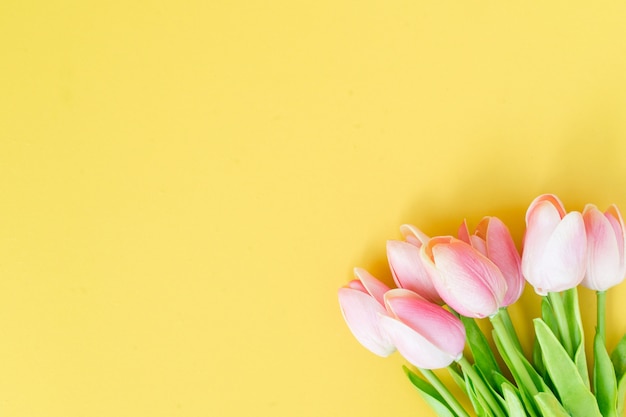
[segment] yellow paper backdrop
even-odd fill
[[[626,4],[622,1],[384,1],[153,1],[4,0],[0,7],[0,415],[10,417],[157,416],[395,416],[434,416],[403,376],[400,357],[378,358],[357,344],[341,320],[335,290],[351,278],[352,266],[361,265],[389,283],[384,241],[400,237],[398,225],[412,222],[430,234],[452,234],[465,216],[473,227],[485,214],[502,216],[520,244],[527,204],[539,193],[556,192],[570,210],[581,210],[587,202],[626,205]],[[626,284],[609,294],[609,346],[626,331]],[[527,320],[537,313],[537,300],[529,289],[515,311]],[[593,296],[583,291],[585,320],[591,335],[594,321]]]

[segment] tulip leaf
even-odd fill
[[[563,407],[574,417],[602,417],[595,398],[588,388],[580,375],[578,369],[561,344],[544,321],[540,319],[534,319],[535,331],[542,350],[543,360],[549,374],[562,402]]]
[[[574,361],[579,372],[586,386],[590,387],[586,356],[584,345],[584,331],[580,312],[577,289],[575,286],[574,288],[564,291],[563,296],[563,303],[568,320],[568,324],[574,349]]]
[[[473,407],[478,417],[494,417],[493,413],[485,400],[476,389],[470,377],[465,373],[466,390],[467,392]]]
[[[455,382],[461,389],[464,393],[464,394],[468,395],[467,392],[466,384],[461,371],[459,370],[461,369],[454,365],[459,365],[455,362],[449,366],[447,368],[452,378]]]
[[[594,369],[593,380],[594,390],[600,410],[604,417],[617,417],[617,382],[615,372],[601,335],[597,332],[594,339]]]
[[[419,377],[418,375],[407,367],[403,366],[404,371],[413,385],[428,404],[440,417],[458,417],[450,408],[446,402],[433,386]]]
[[[506,381],[501,384],[501,389],[503,393],[506,404],[506,408],[508,412],[507,417],[526,417],[527,415],[523,404],[520,398],[518,390],[512,384]]]
[[[475,363],[490,386],[499,389],[493,376],[495,372],[501,373],[492,350],[485,336],[474,319],[462,316],[461,315],[461,320],[466,330],[467,341]]]
[[[535,399],[541,411],[543,417],[570,417],[570,414],[568,413],[554,396],[546,393],[539,393],[535,395]]]
[[[617,407],[619,416],[624,414],[624,404],[626,396],[626,335],[624,335],[610,356],[615,370],[616,378],[618,382]]]
[[[542,297],[541,307],[542,317],[544,321],[552,331],[555,336],[561,341],[561,337],[556,318],[554,310],[552,306],[548,297]]]
[[[502,358],[507,365],[518,387],[520,387],[520,396],[528,414],[533,417],[537,417],[540,415],[535,408],[534,400],[533,397],[524,384],[520,373],[525,371],[518,369],[514,366],[508,353],[504,348],[496,333],[494,332],[493,337],[497,348]],[[533,383],[538,391],[548,390],[543,383],[541,378],[523,356],[522,356],[517,352],[513,352],[510,354],[518,354],[521,358],[521,362],[533,379]]]

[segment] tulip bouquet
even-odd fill
[[[387,257],[396,288],[392,289],[363,269],[355,269],[356,278],[338,291],[338,298],[343,316],[351,332],[362,345],[377,355],[387,356],[396,350],[415,368],[403,367],[410,381],[439,416],[452,417],[486,416],[491,417],[522,416],[541,417],[618,417],[623,415],[626,390],[626,335],[609,354],[605,345],[605,311],[607,290],[623,281],[626,274],[626,231],[620,211],[613,204],[604,214],[593,205],[587,205],[583,212],[567,212],[559,199],[553,195],[541,195],[533,201],[527,211],[523,251],[520,257],[507,226],[496,217],[485,217],[472,234],[464,221],[456,238],[448,236],[429,237],[412,225],[401,226],[403,241],[387,241]],[[532,352],[525,355],[507,310],[521,295],[527,281],[541,298],[541,316],[533,320],[535,339]],[[593,366],[588,369],[577,289],[579,284],[597,292],[597,322],[593,344]],[[459,401],[433,370],[446,368],[469,401]],[[476,320],[488,317],[492,330],[491,343]],[[473,414],[467,408],[461,403],[472,404]]]

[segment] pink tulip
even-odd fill
[[[504,299],[507,289],[507,285],[502,273],[496,264],[470,245],[461,240],[450,237],[435,237],[422,247],[421,254],[431,274],[435,286],[442,299],[452,308],[464,316],[481,318],[494,315],[503,304]]]
[[[611,205],[604,214],[598,210],[596,206],[588,204],[583,211],[583,218],[585,226],[587,239],[587,266],[586,273],[581,285],[596,291],[604,291],[622,282],[626,274],[625,252],[626,244],[626,234],[623,219],[616,205]]]
[[[395,351],[395,346],[391,343],[390,339],[380,326],[380,317],[388,315],[384,303],[384,294],[389,291],[388,287],[363,269],[355,268],[354,274],[358,279],[350,282],[347,287],[340,288],[338,294],[340,307],[344,318],[349,328],[355,337],[362,345],[375,354],[386,357]]]
[[[539,295],[545,295],[549,292],[560,292],[577,286],[584,278],[586,263],[587,242],[585,232],[585,227],[581,213],[577,212],[566,213],[563,205],[557,197],[550,194],[538,196],[531,204],[526,214],[526,229],[522,259],[522,272],[527,281],[529,281]]]
[[[391,240],[387,241],[387,256],[391,271],[395,282],[398,287],[408,289],[419,294],[428,300],[441,305],[442,301],[433,284],[420,256],[420,247],[430,239],[414,226],[405,225],[401,227],[401,232],[405,235],[406,242]]]
[[[501,306],[507,306],[515,302],[521,295],[524,289],[525,281],[521,272],[521,259],[507,226],[497,217],[484,217],[478,225],[473,235],[469,234],[467,223],[464,221],[459,229],[459,238],[472,246],[485,256],[491,260],[501,271],[507,284],[507,290]]]
[[[465,330],[460,320],[442,307],[428,301],[414,292],[404,289],[393,289],[385,294],[385,301],[388,311],[392,313],[394,317],[386,316],[381,317],[381,323],[399,352],[411,363],[417,367],[427,369],[437,369],[445,367],[461,357],[465,343]]]

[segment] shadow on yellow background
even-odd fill
[[[538,193],[556,192],[570,210],[581,210],[588,201],[604,207],[615,201],[626,209],[626,43],[624,2],[384,2],[276,1],[102,2],[9,0],[0,5],[0,89],[0,413],[4,416],[417,416],[434,415],[403,377],[400,356],[381,360],[358,345],[341,319],[335,291],[351,278],[352,267],[361,265],[387,281],[391,278],[384,259],[385,240],[399,237],[398,225],[412,222],[431,234],[453,234],[464,217],[474,226],[484,214],[502,216],[520,244],[525,208]],[[625,285],[609,293],[609,346],[626,330]],[[528,290],[519,313],[531,316],[538,308]],[[595,316],[591,308],[584,313],[589,333]]]

